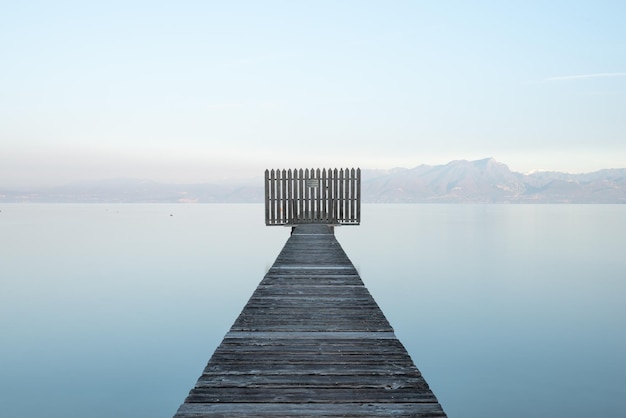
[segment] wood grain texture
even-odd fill
[[[195,386],[176,413],[175,418],[208,417],[292,416],[303,417],[336,416],[355,417],[394,416],[417,417],[446,417],[445,413],[380,309],[364,285],[356,270],[335,238],[332,228],[325,225],[300,225],[296,229],[211,358]]]

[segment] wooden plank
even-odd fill
[[[215,403],[211,404],[182,404],[176,416],[180,418],[217,417],[230,417],[234,418],[245,417],[364,417],[381,417],[392,416],[415,417],[441,417],[441,409],[433,404],[397,403],[390,404],[386,403],[348,404],[328,403],[302,404],[268,403]]]
[[[280,190],[280,205],[279,207],[281,223],[286,225],[287,221],[287,211],[286,207],[287,203],[287,187],[286,170],[283,169],[280,173],[280,183],[281,181]]]
[[[425,380],[418,374],[408,374],[370,375],[365,374],[357,375],[302,375],[301,385],[305,387],[314,388],[351,387],[358,389],[393,388],[424,388]],[[197,382],[196,387],[251,387],[262,388],[267,387],[280,388],[293,386],[294,375],[286,375],[282,374],[261,376],[257,374],[219,375],[204,374]]]
[[[328,197],[329,201],[328,205],[329,215],[329,224],[338,224],[336,212],[337,196],[337,185],[336,181],[337,177],[337,169],[328,169]]]
[[[311,210],[311,190],[306,183],[306,179],[304,182],[304,222],[310,222]],[[305,171],[304,178],[309,180],[310,176],[308,167]]]
[[[316,206],[313,219],[315,222],[319,222],[321,219],[322,208],[321,207],[321,196],[322,190],[321,186],[320,181],[321,176],[319,167],[317,168],[313,177],[318,180],[318,187],[315,188],[316,192]]]
[[[446,417],[445,413],[373,298],[367,290],[353,265],[335,238],[331,228],[325,225],[299,225],[295,230],[206,366],[196,384],[176,414],[177,418],[226,416],[230,417],[245,416],[387,416]]]
[[[356,176],[354,168],[353,167],[350,171],[350,215],[348,220],[351,223],[355,221],[355,210],[356,188]]]
[[[319,219],[320,217],[320,222],[328,223],[328,210],[327,205],[328,199],[327,201],[328,196],[327,177],[326,169],[324,168],[321,173],[320,182],[320,191],[321,199],[320,214]]]
[[[270,225],[271,224],[270,220],[269,207],[270,209],[269,200],[269,189],[270,191],[269,182],[269,170],[266,169],[265,172],[264,180],[265,200],[265,219],[266,225]]]
[[[270,223],[273,223],[272,224],[276,223],[276,212],[275,208],[276,202],[276,180],[274,176],[274,170],[270,171]]]
[[[339,214],[338,218],[340,222],[344,220],[344,200],[345,192],[344,188],[345,184],[344,179],[344,172],[343,168],[341,168],[339,174],[339,196],[337,204],[338,204],[339,210]]]
[[[357,175],[356,182],[355,201],[356,199],[356,223],[360,223],[361,217],[361,172],[360,168],[357,168],[356,175]]]
[[[414,388],[404,389],[359,389],[351,387],[312,388],[293,385],[289,387],[284,387],[279,390],[269,390],[263,387],[245,388],[234,387],[210,388],[196,387],[186,400],[190,403],[239,402],[243,399],[250,403],[276,402],[295,403],[327,403],[331,402],[340,403],[382,402],[395,402],[432,403],[435,399],[433,395],[414,390]]]
[[[300,169],[299,172],[299,195],[298,199],[299,203],[299,215],[296,223],[299,223],[304,221],[304,212],[305,192],[304,194],[305,185],[304,174],[302,169]]]
[[[292,171],[290,168],[287,173],[287,197],[286,214],[287,224],[294,224],[293,201],[293,193],[294,181],[292,175]]]

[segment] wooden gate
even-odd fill
[[[265,170],[265,213],[266,225],[281,225],[285,226],[303,224],[358,225],[360,221],[361,169],[349,169],[323,169]]]

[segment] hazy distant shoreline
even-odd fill
[[[537,172],[526,174],[511,171],[506,165],[491,158],[473,161],[459,160],[443,165],[422,165],[411,169],[397,168],[386,170],[363,170],[362,199],[364,203],[594,203],[617,204],[626,203],[626,168],[602,170],[590,173],[574,174],[555,172]],[[264,201],[263,180],[229,181],[222,184],[209,183],[199,184],[165,184],[149,180],[131,179],[119,179],[79,182],[54,187],[0,188],[0,203],[260,203]]]

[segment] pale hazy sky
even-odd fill
[[[265,167],[326,166],[359,166],[363,168],[411,167],[463,159],[494,157],[516,171],[543,169],[579,172],[626,165],[626,1],[418,1],[55,1],[2,1],[0,24],[0,186],[62,183],[72,180],[135,176],[162,181],[212,181],[222,176],[258,175]]]

